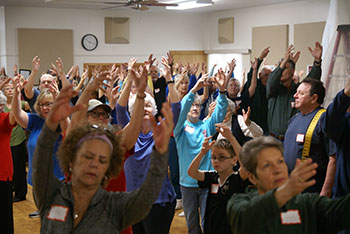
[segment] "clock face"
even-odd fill
[[[85,34],[87,35],[83,36],[82,41],[82,45],[85,50],[91,51],[95,49],[96,49],[97,45],[98,45],[98,41],[96,36],[92,34]]]

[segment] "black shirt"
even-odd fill
[[[226,208],[227,203],[231,196],[235,193],[244,193],[248,180],[243,181],[238,173],[234,173],[227,178],[224,184],[220,188],[219,183],[219,177],[218,173],[214,171],[205,172],[205,178],[203,182],[199,181],[198,182],[199,187],[204,188],[209,188],[205,214],[204,231],[205,234],[231,234],[231,228],[229,224],[227,219]]]

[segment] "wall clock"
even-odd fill
[[[96,36],[92,34],[87,34],[83,36],[81,43],[82,43],[82,47],[86,50],[88,51],[92,51],[97,48],[98,44],[98,40]]]

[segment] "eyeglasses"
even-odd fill
[[[211,156],[209,159],[213,161],[217,160],[221,162],[226,161],[224,160],[229,159],[233,157],[227,157],[221,156],[217,157],[215,156]]]
[[[88,112],[88,115],[91,116],[91,117],[96,119],[100,117],[101,115],[104,119],[108,119],[110,117],[109,113],[103,112],[97,112],[91,111],[93,112]]]
[[[47,108],[51,107],[53,104],[53,102],[45,102],[47,103],[42,103],[38,105],[42,108],[46,107]]]

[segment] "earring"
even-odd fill
[[[108,180],[108,177],[106,176],[103,177],[105,178],[103,179]]]
[[[71,173],[72,172],[72,168],[70,166],[69,168],[69,172]]]

